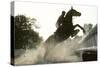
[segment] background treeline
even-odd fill
[[[15,43],[14,47],[15,49],[24,48],[22,49],[31,48],[36,48],[36,46],[40,44],[42,40],[42,37],[40,37],[38,32],[34,31],[33,25],[35,28],[35,25],[36,21],[35,23],[36,19],[35,18],[31,18],[27,17],[24,15],[18,15],[14,17],[14,29],[15,27],[14,31],[15,37],[14,39]]]

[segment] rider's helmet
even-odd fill
[[[64,11],[62,11],[62,13],[64,16],[66,12]]]

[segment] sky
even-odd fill
[[[28,2],[24,2],[18,1],[16,2],[15,3],[15,16],[18,15],[20,15],[21,14],[26,16],[29,17],[37,19],[37,22],[36,22],[40,27],[40,28],[35,30],[38,32],[39,32],[40,36],[42,36],[44,40],[45,40],[56,31],[56,27],[55,25],[58,18],[61,14],[61,13],[63,10],[67,12],[66,13],[71,9],[71,6],[73,6],[73,8],[79,12],[81,12],[81,16],[79,17],[73,17],[73,22],[74,26],[76,24],[80,24],[78,25],[84,26],[84,24],[86,24],[90,23],[94,25],[97,24],[97,8],[94,6],[89,6],[83,5],[85,6],[81,5],[72,5],[62,4],[46,3],[42,3]],[[82,31],[80,31],[78,35],[82,35]]]

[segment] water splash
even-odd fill
[[[46,61],[53,62],[78,62],[83,60],[77,55],[75,51],[80,48],[84,46],[80,44],[79,44],[77,40],[67,40],[65,41],[61,43],[60,43],[54,47],[54,45],[52,49],[50,48],[49,52],[48,50],[47,53],[47,54],[45,58],[46,58]],[[49,47],[49,46],[48,45],[48,47]]]
[[[80,48],[83,47],[84,47],[84,46],[78,43],[78,38],[77,40],[73,40],[67,39],[69,40],[65,40],[65,41],[54,46],[55,45],[49,44],[45,44],[47,45],[42,44],[35,49],[28,49],[24,51],[26,52],[19,57],[15,59],[15,63],[16,65],[31,64],[46,63],[61,62],[78,62],[83,60],[77,55],[75,51]],[[45,48],[45,46],[47,46],[49,50],[47,51]]]

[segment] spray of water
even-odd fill
[[[79,44],[77,40],[67,40],[65,41],[61,43],[60,43],[54,47],[54,45],[52,49],[51,50],[51,47],[49,51],[46,52],[48,52],[45,58],[47,60],[45,61],[54,62],[78,62],[82,60],[76,53],[76,50],[82,47],[84,46],[80,44]],[[48,45],[48,47],[49,47],[49,46]]]
[[[55,45],[49,44],[45,44],[47,45],[41,44],[40,46],[35,49],[27,49],[24,54],[23,53],[20,57],[15,59],[15,63],[16,65],[25,64],[32,64],[43,63],[47,63],[51,62],[49,63],[58,62],[78,62],[82,60],[76,53],[75,51],[80,48],[84,46],[78,43],[79,39],[73,40],[68,39],[66,40],[65,41],[54,46]],[[49,50],[47,51],[45,46],[47,46]]]

